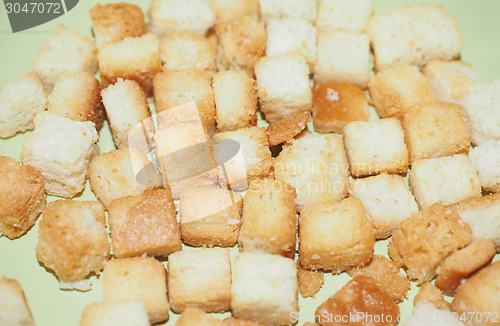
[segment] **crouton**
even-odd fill
[[[259,15],[259,0],[210,0],[210,4],[211,8],[215,15],[217,21],[224,21],[228,20],[241,18],[247,15],[257,18]]]
[[[437,158],[426,159],[415,161],[412,165],[409,176],[409,183],[413,194],[420,208],[425,208],[435,203],[439,203],[443,205],[450,205],[469,198],[481,197],[481,188],[477,173],[466,154],[458,154],[453,156]]]
[[[478,177],[481,183],[482,188],[486,191],[493,192],[495,193],[500,191],[500,165],[497,163],[500,162],[500,140],[495,141],[490,141],[470,149],[469,154],[469,158],[472,164],[478,173]]]
[[[34,126],[33,121],[35,116],[38,112],[42,112],[46,109],[48,102],[47,96],[44,88],[38,76],[34,73],[29,73],[20,76],[13,80],[0,84],[0,138],[9,138],[19,132],[23,132],[27,130],[32,130]]]
[[[396,173],[405,174],[408,168],[409,160],[409,154],[404,139],[404,132],[402,127],[400,121],[395,118],[388,118],[372,121],[357,121],[347,124],[344,129],[344,142],[351,172],[352,175],[357,177],[366,176],[382,173]]]
[[[421,283],[432,280],[436,273],[438,267],[444,259],[458,249],[463,248],[471,242],[472,233],[470,227],[460,219],[459,215],[455,212],[438,204],[435,204],[420,211],[402,223],[392,234],[392,241],[388,244],[397,250],[388,252],[392,259],[398,260],[393,256],[397,254],[407,268],[407,275],[411,280],[415,280]]]
[[[377,71],[404,64],[423,66],[428,62],[435,59],[450,60],[458,56],[463,48],[463,42],[457,20],[446,11],[445,7],[425,3],[418,6],[405,5],[382,15],[374,15],[369,21],[366,28],[371,40],[374,51],[375,67]]]
[[[324,282],[324,272],[320,270],[314,271],[303,268],[299,262],[297,275],[298,277],[299,291],[304,298],[309,297],[313,297],[314,299],[316,293],[320,290]]]
[[[83,311],[79,326],[150,326],[148,316],[143,303],[136,300],[130,301],[98,303],[93,303],[85,307]]]
[[[292,259],[281,257],[283,256],[260,253],[240,253],[237,257],[233,265],[233,281],[231,290],[232,294],[231,308],[233,316],[239,318],[254,322],[265,324],[275,324],[280,325],[287,324],[291,324],[291,315],[298,312],[298,300],[297,271],[295,263]]]
[[[181,70],[194,69],[211,71],[215,70],[215,64],[216,46],[210,40],[199,35],[184,31],[180,31],[175,33],[169,34],[161,38],[160,43],[160,53],[164,70]]]
[[[54,113],[48,112],[42,112],[35,117],[35,130],[25,138],[20,156],[21,162],[32,166],[40,171],[45,183],[45,191],[50,195],[65,197],[73,197],[84,189],[89,163],[95,154],[98,136],[93,122],[81,122],[62,117]]]
[[[39,224],[39,232],[38,243],[36,247],[36,255],[40,263],[54,272],[60,281],[60,288],[65,289],[74,289],[84,291],[90,290],[91,282],[86,277],[91,273],[99,274],[110,256],[110,246],[106,229],[105,214],[104,208],[100,203],[93,201],[58,200],[50,203],[44,208],[42,218]]]
[[[248,321],[232,317],[229,317],[223,320],[223,326],[264,326],[261,324],[255,323]]]
[[[436,101],[429,82],[416,66],[402,65],[397,67],[380,72],[370,77],[369,86],[369,91],[378,115],[382,118],[394,116],[399,116],[403,114],[416,104]]]
[[[221,326],[223,325],[222,321],[205,313],[205,312],[198,308],[188,307],[183,312],[179,317],[174,326],[189,326],[193,325],[206,326]]]
[[[264,19],[276,18],[297,17],[304,19],[312,23],[315,21],[317,14],[317,1],[313,0],[259,0],[261,14]]]
[[[143,12],[142,12],[141,8],[133,4],[121,2],[123,3],[111,3],[104,5],[98,4],[92,8],[89,12],[95,37],[95,43],[98,49],[102,49],[105,45],[118,42],[127,37],[139,37],[146,33],[146,26]]]
[[[330,132],[343,133],[343,129],[349,122],[356,121],[368,121],[370,116],[368,103],[366,94],[357,86],[353,84],[327,82],[329,83],[315,83],[312,89],[313,99],[313,119],[315,132]]]
[[[421,326],[424,322],[426,326],[464,326],[464,323],[458,320],[457,316],[448,310],[438,308],[434,305],[430,303],[422,303],[415,306],[412,314],[408,317],[403,319],[400,325],[403,326]]]
[[[353,83],[364,89],[368,86],[370,67],[370,44],[368,36],[365,34],[337,31],[331,32],[320,32],[318,36],[317,53],[317,61],[313,69],[313,77],[315,82],[323,83],[328,82]]]
[[[416,307],[422,304],[430,304],[434,305],[437,309],[447,310],[449,309],[450,303],[445,300],[440,289],[439,289],[430,282],[426,282],[420,286],[418,292],[415,296],[412,304]]]
[[[312,270],[320,269],[337,273],[370,262],[373,256],[375,240],[374,234],[361,201],[356,198],[348,198],[338,203],[324,203],[308,206],[302,211],[299,220],[299,261],[304,268]]]
[[[364,28],[374,9],[374,0],[358,0],[354,1],[350,0],[320,0],[318,14],[316,21],[316,27],[320,30],[342,30],[350,32],[361,32]]]
[[[58,24],[53,34],[47,39],[39,50],[36,58],[33,63],[33,71],[39,76],[44,87],[47,93],[51,92],[54,84],[58,75],[65,71],[85,71],[93,75],[98,71],[97,49],[93,41],[88,36],[82,36],[76,32],[68,29],[64,24]]]
[[[162,263],[151,257],[136,257],[132,258],[114,259],[106,264],[103,274],[103,301],[106,303],[114,303],[133,300],[141,301],[145,306],[150,323],[152,324],[168,320],[169,314],[169,304],[167,298],[167,280],[165,268]]]
[[[41,173],[29,165],[22,165],[12,158],[0,155],[0,235],[4,235],[11,239],[18,238],[24,234],[34,225],[37,218],[40,214],[46,202],[46,196],[44,190],[45,185]]]
[[[0,280],[0,318],[3,325],[12,325],[35,326],[35,322],[27,302],[26,297],[22,288],[18,281],[14,279],[10,279],[3,277]]]
[[[271,146],[277,145],[285,142],[289,143],[306,128],[307,124],[311,117],[310,111],[307,110],[296,113],[289,117],[283,118],[271,124],[269,124],[266,131],[269,138],[270,147]]]

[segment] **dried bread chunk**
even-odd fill
[[[259,0],[260,6],[260,10],[262,17],[266,20],[271,18],[275,18],[298,17],[306,20],[311,22],[315,21],[317,14],[317,1],[313,0]]]
[[[264,325],[248,321],[245,320],[232,317],[229,317],[223,320],[223,325],[226,326],[262,326]]]
[[[442,293],[440,289],[438,289],[435,285],[430,282],[426,282],[420,286],[418,292],[415,296],[412,304],[416,307],[422,304],[431,304],[437,308],[443,310],[449,310],[450,303],[445,300]]]
[[[477,171],[480,182],[483,190],[495,193],[500,191],[500,164],[497,163],[500,162],[500,139],[495,141],[490,141],[470,149],[469,154],[469,158],[472,164]]]
[[[412,315],[402,320],[400,324],[402,326],[421,326],[423,322],[427,326],[464,326],[464,323],[458,320],[457,316],[448,310],[438,308],[434,305],[430,303],[422,303],[415,306],[415,307]]]
[[[298,112],[289,117],[283,118],[271,124],[269,124],[266,131],[269,138],[270,147],[271,146],[277,145],[285,142],[290,143],[294,137],[298,135],[306,128],[307,124],[311,117],[311,112],[306,110]]]
[[[204,311],[198,308],[188,307],[182,312],[174,326],[190,326],[194,325],[205,326],[221,326],[223,325],[222,321],[205,313]]]
[[[149,319],[143,303],[136,300],[130,300],[132,301],[113,302],[97,303],[93,303],[85,307],[83,311],[79,326],[150,326]]]
[[[258,17],[260,13],[259,0],[210,0],[210,4],[211,8],[215,15],[217,21],[223,21],[240,18],[249,15],[253,17]]]
[[[180,31],[163,36],[160,41],[160,53],[164,70],[181,70],[194,69],[211,71],[215,70],[215,65],[216,45],[208,39],[199,35],[185,31]]]
[[[316,21],[316,27],[320,30],[342,30],[352,32],[361,32],[364,28],[374,9],[374,0],[320,0],[318,7],[318,15]]]
[[[36,325],[29,307],[27,301],[26,297],[22,288],[18,281],[14,279],[10,279],[3,277],[0,280],[0,324],[4,326],[15,325],[30,326],[34,326]]]
[[[310,270],[303,268],[298,262],[298,268],[297,275],[298,277],[299,291],[304,298],[309,297],[313,297],[314,299],[316,293],[320,290],[324,282],[324,272],[321,270],[315,270],[317,271]]]

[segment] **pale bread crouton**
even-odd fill
[[[245,320],[232,317],[229,317],[223,320],[223,326],[262,326],[264,325],[248,321]]]
[[[22,288],[18,281],[14,279],[10,279],[3,277],[0,280],[0,318],[1,324],[7,326],[11,325],[34,326],[36,325],[29,307],[27,301],[26,297]]]
[[[424,322],[426,326],[465,326],[465,324],[458,320],[457,316],[448,310],[438,308],[431,303],[419,303],[414,309],[412,315],[402,319],[401,326],[422,326]]]
[[[477,171],[480,182],[483,190],[495,193],[500,191],[500,164],[498,164],[500,161],[500,139],[495,141],[490,141],[470,149],[469,154],[469,158],[472,164]]]
[[[164,70],[181,70],[194,69],[211,71],[215,70],[215,62],[216,48],[215,44],[206,38],[186,31],[181,31],[163,36],[160,41],[160,53]]]
[[[131,301],[96,303],[91,304],[86,306],[83,311],[79,326],[150,326],[149,319],[143,303],[136,300],[131,300]]]
[[[174,326],[190,326],[194,325],[203,326],[221,326],[224,324],[221,320],[211,316],[206,313],[202,310],[197,308],[191,307],[187,307],[179,317]]]
[[[449,309],[450,303],[445,300],[442,293],[440,289],[439,289],[430,282],[426,282],[420,286],[418,292],[415,296],[412,304],[416,307],[421,304],[430,304],[434,305],[437,309],[447,310]]]
[[[324,282],[324,272],[320,270],[313,271],[303,268],[299,262],[298,267],[297,275],[298,277],[299,291],[304,298],[309,297],[313,297],[314,299],[316,293],[320,290]]]
[[[285,142],[289,143],[305,129],[311,117],[310,111],[306,110],[295,113],[291,116],[283,118],[273,123],[269,124],[266,131],[269,138],[270,147],[271,146],[277,145]]]
[[[260,13],[259,6],[259,0],[210,0],[210,4],[211,8],[215,15],[217,21],[223,21],[240,18],[249,15],[253,17],[258,17]]]
[[[262,18],[266,19],[275,18],[298,17],[306,20],[312,23],[315,21],[317,14],[317,0],[259,0],[260,6],[260,10]]]
[[[374,0],[320,0],[318,14],[316,21],[316,27],[320,30],[342,30],[352,32],[359,32],[363,31],[366,24],[373,12],[374,8]]]

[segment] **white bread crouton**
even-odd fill
[[[446,9],[442,6],[424,3],[418,6],[407,5],[393,10],[385,14],[372,16],[367,25],[367,30],[371,40],[375,59],[375,67],[377,71],[403,64],[409,64],[421,66],[434,59],[451,60],[459,55],[463,47],[463,41],[456,19],[448,13]]]
[[[150,326],[148,316],[143,303],[135,300],[130,301],[95,303],[86,306],[83,311],[79,326]]]
[[[278,145],[285,142],[289,143],[297,136],[301,134],[304,129],[306,129],[308,123],[311,118],[311,111],[305,110],[296,113],[289,117],[283,118],[273,123],[268,125],[266,131],[269,138],[269,142],[270,146]]]
[[[316,26],[320,31],[331,30],[342,30],[352,32],[361,32],[364,28],[374,9],[374,0],[320,0],[318,14],[316,21]]]
[[[256,323],[233,317],[229,317],[225,319],[224,318],[222,325],[223,326],[264,326],[264,325]]]
[[[306,20],[312,23],[315,21],[317,14],[317,0],[259,0],[262,18],[266,19],[275,18],[298,17]]]
[[[221,320],[211,316],[200,309],[192,307],[188,307],[182,312],[174,326],[190,326],[195,325],[202,326],[200,325],[207,326],[224,326]]]
[[[9,138],[17,133],[33,129],[33,121],[37,113],[43,111],[47,108],[48,100],[43,86],[38,76],[34,73],[29,73],[20,76],[13,80],[0,84],[0,138]]]
[[[500,140],[495,141],[490,141],[470,149],[469,157],[473,165],[478,172],[478,176],[482,187],[485,191],[493,192],[495,193],[500,191],[500,164],[498,164],[500,161]]]
[[[421,303],[416,305],[413,311],[412,315],[402,319],[401,326],[421,326],[424,322],[426,326],[464,326],[466,325],[459,320],[458,321],[457,317],[448,310],[437,308],[434,304],[430,303]]]
[[[217,21],[224,21],[233,19],[237,19],[247,15],[257,18],[260,14],[259,7],[259,0],[210,0],[210,4],[211,8],[215,15]]]
[[[26,297],[22,288],[18,281],[14,279],[10,279],[3,277],[0,280],[0,318],[1,324],[7,326],[11,325],[34,326],[36,325],[29,307],[27,301]]]
[[[194,69],[211,71],[215,70],[216,48],[215,44],[208,39],[199,35],[184,31],[180,31],[175,33],[169,34],[161,38],[160,43],[160,53],[164,70],[179,70]]]

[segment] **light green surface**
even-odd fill
[[[34,249],[37,241],[38,223],[27,234],[19,239],[12,241],[4,237],[0,238],[0,275],[18,279],[23,287],[37,324],[42,326],[77,325],[83,308],[89,303],[102,300],[102,280],[93,277],[94,283],[92,291],[85,293],[73,291],[59,291],[56,277],[37,263]],[[500,44],[499,40],[500,24],[498,17],[500,10],[500,0],[444,0],[428,2],[444,5],[459,22],[465,45],[462,55],[462,59],[471,63],[484,81],[489,82],[500,78]],[[80,0],[79,4],[71,11],[58,19],[28,31],[12,34],[3,4],[0,8],[0,82],[6,81],[31,70],[31,64],[35,57],[38,49],[58,23],[62,23],[84,35],[91,35],[91,23],[87,11],[98,2],[118,2],[114,1]],[[315,298],[303,299],[299,294],[300,314],[312,318],[315,308],[346,283],[350,279],[345,273],[337,276],[325,275],[325,284]],[[18,159],[25,133],[6,140],[0,140],[0,155],[6,155]],[[107,123],[100,134],[99,146],[103,152],[113,149],[113,144]],[[376,12],[381,13],[399,6],[409,1],[387,0],[376,0]],[[417,289],[413,286],[408,299],[400,305],[403,317],[409,315],[412,310],[412,301]],[[376,253],[386,254],[388,244],[384,241],[376,243]],[[88,186],[85,192],[78,200],[95,199]],[[147,11],[150,1],[129,1],[137,4]],[[173,325],[178,316],[171,313],[168,325]],[[232,259],[237,253],[237,249],[232,249]],[[415,4],[423,1],[410,1]]]

